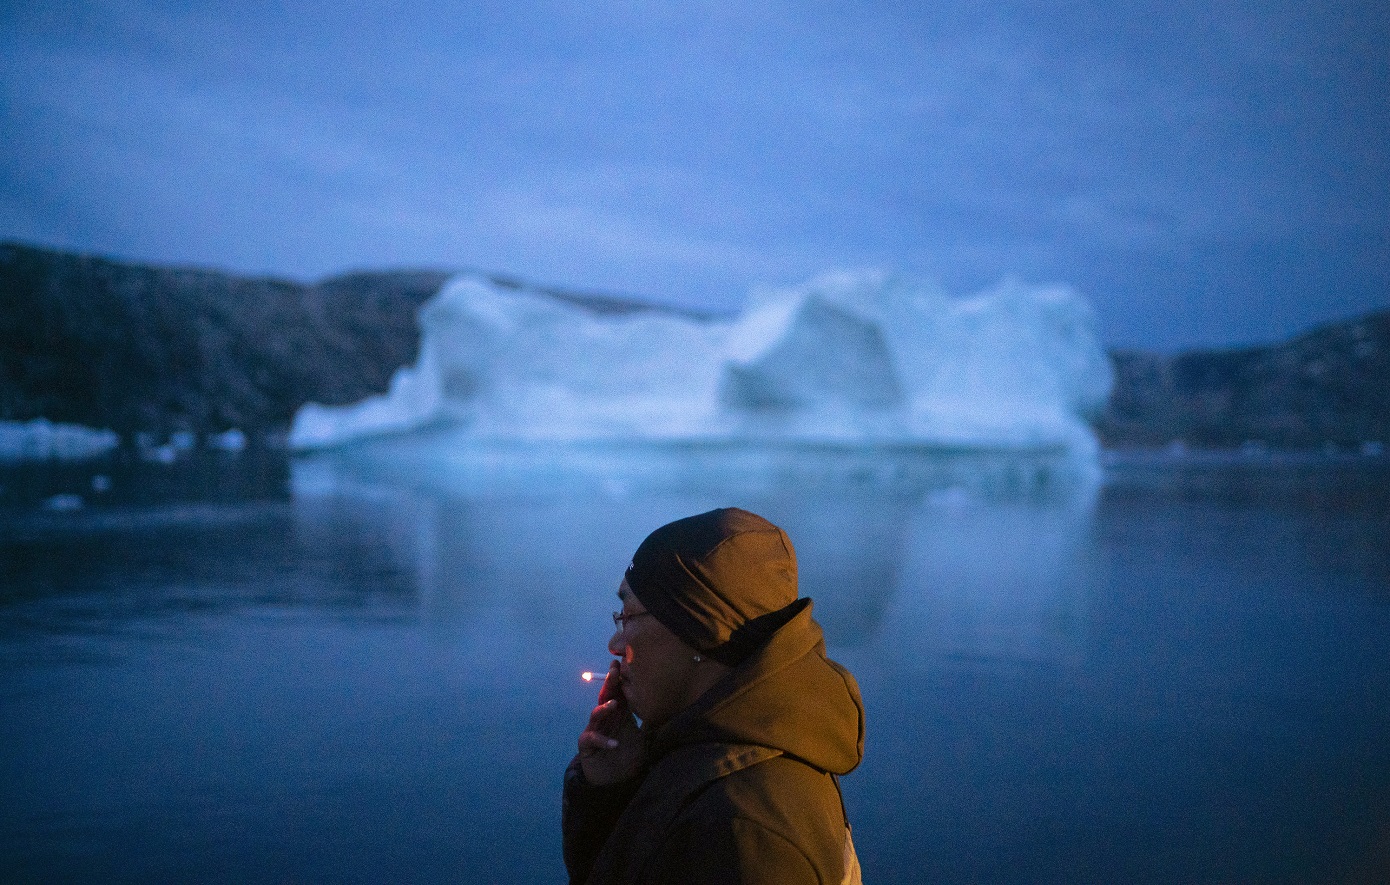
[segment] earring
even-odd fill
[[[699,663],[703,661],[702,655],[696,654],[692,658],[695,663]]]

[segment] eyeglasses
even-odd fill
[[[612,613],[613,622],[619,631],[625,631],[627,621],[651,614],[648,610],[640,612],[632,613],[616,612]]]

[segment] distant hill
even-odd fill
[[[201,270],[126,263],[12,243],[0,243],[0,420],[41,418],[131,433],[216,432],[235,427],[253,433],[283,430],[303,403],[346,404],[386,390],[392,371],[415,360],[420,339],[414,313],[452,275],[444,270],[352,273],[311,284]],[[1311,331],[1285,344],[1240,350],[1163,355],[1115,350],[1116,385],[1108,407],[1095,423],[1107,447],[1163,446],[1178,440],[1195,447],[1233,447],[1253,440],[1278,449],[1390,442],[1390,310]],[[495,284],[534,290],[604,314],[660,309],[625,297],[537,287],[510,277],[491,276]]]
[[[354,273],[308,285],[268,278],[246,278],[215,271],[130,264],[11,243],[0,244],[0,419],[26,420],[38,417],[129,432],[265,430],[286,426],[296,410],[308,400],[344,405],[385,389],[394,368],[414,361],[419,340],[414,311],[440,288],[449,275],[436,271]]]
[[[1327,446],[1354,447],[1368,442],[1390,444],[1390,311],[1381,311],[1353,320],[1320,327],[1283,344],[1227,351],[1196,351],[1167,356],[1131,351],[1112,351],[1116,382],[1108,407],[1095,424],[1103,444],[1111,448],[1164,445],[1178,441],[1198,448],[1223,448],[1255,443],[1278,449],[1309,449]]]

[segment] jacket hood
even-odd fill
[[[785,623],[797,598],[797,567],[793,545],[784,531],[760,516],[738,508],[721,508],[668,523],[651,533],[638,548],[625,575],[629,587],[652,615],[691,648],[728,666],[737,666],[769,639],[777,627]]]
[[[704,743],[750,744],[775,749],[833,774],[847,774],[858,765],[863,756],[864,710],[856,681],[847,670],[826,657],[822,628],[812,617],[810,598],[795,601],[796,613],[760,648],[653,736],[651,750],[657,758],[681,746]]]

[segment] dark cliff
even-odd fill
[[[1096,424],[1103,444],[1110,448],[1164,445],[1179,441],[1194,447],[1226,448],[1253,442],[1280,449],[1309,449],[1327,446],[1354,447],[1369,442],[1390,443],[1390,311],[1382,311],[1349,321],[1320,327],[1283,344],[1230,351],[1192,352],[1169,356],[1127,351],[1112,352],[1116,382],[1109,405]]]
[[[390,272],[347,274],[310,285],[275,279],[252,279],[208,270],[152,267],[7,243],[0,245],[0,419],[25,420],[38,417],[128,432],[219,431],[234,427],[256,432],[284,428],[305,401],[345,404],[385,390],[393,370],[414,360],[419,341],[414,312],[448,279],[444,272]]]

